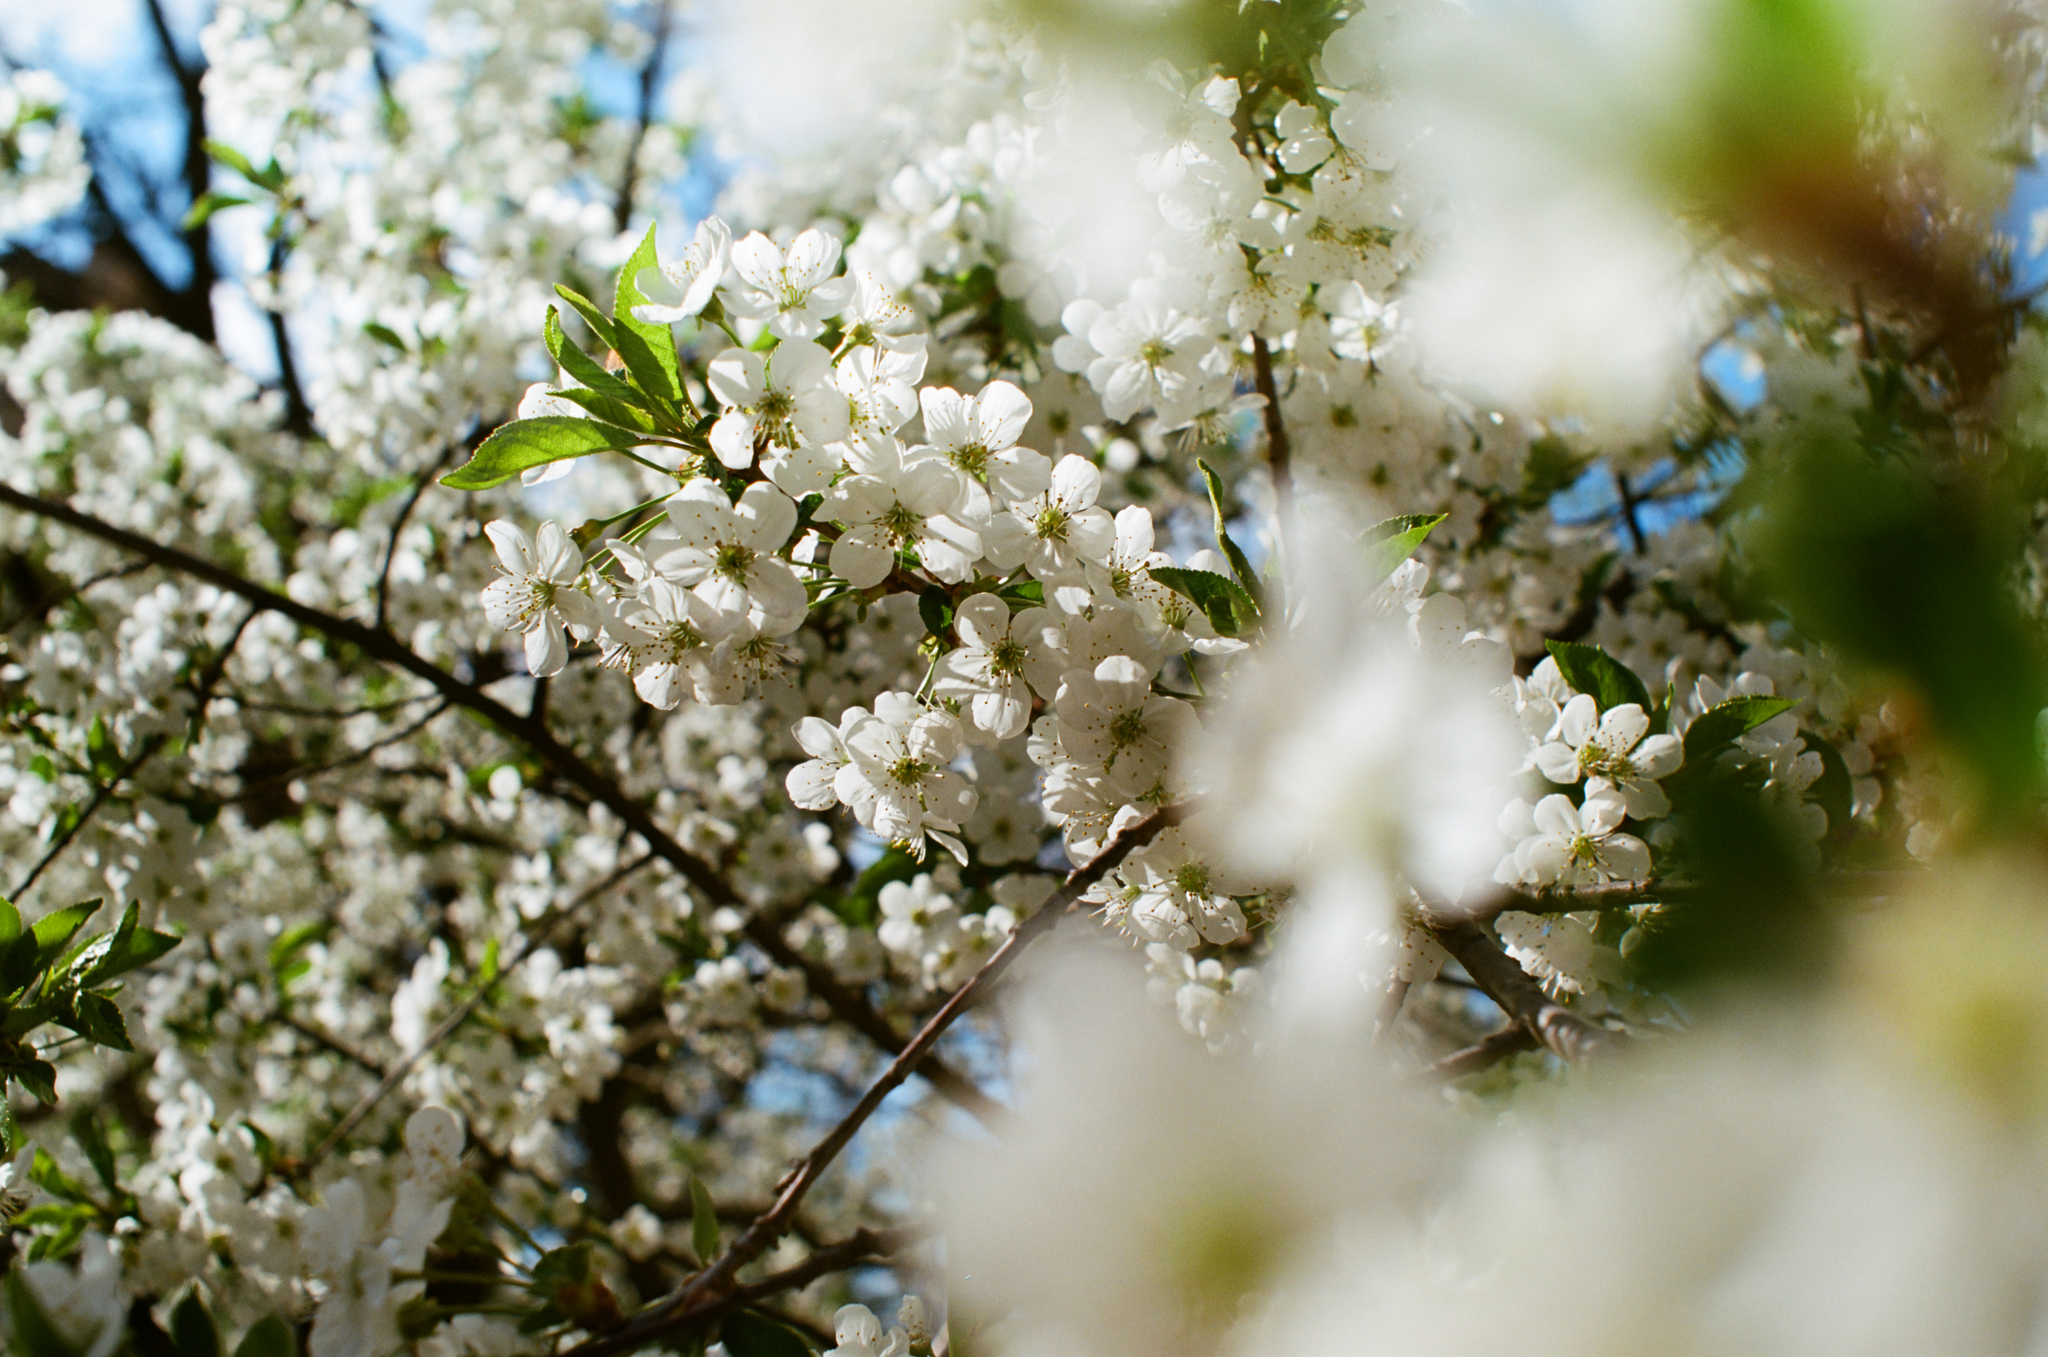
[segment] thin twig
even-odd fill
[[[767,1251],[785,1232],[803,1198],[884,1100],[914,1072],[920,1059],[961,1014],[976,1003],[1031,943],[1050,930],[1084,893],[1132,852],[1192,812],[1192,802],[1165,807],[1122,830],[1084,866],[1075,869],[1037,912],[1027,918],[923,1026],[855,1105],[781,1182],[775,1203],[730,1245],[718,1259],[663,1300],[614,1328],[568,1350],[562,1357],[604,1357],[637,1349],[697,1320],[713,1304],[739,1294],[736,1273]]]
[[[81,832],[92,818],[114,794],[121,783],[130,777],[170,741],[169,733],[160,733],[145,739],[131,758],[110,778],[96,787],[93,798],[85,810],[59,837],[9,894],[8,898],[18,903],[44,872]],[[196,689],[197,703],[193,719],[195,725],[202,720],[215,688],[224,674],[226,663],[255,614],[253,608],[240,621],[215,658],[203,672]]]
[[[657,10],[650,52],[638,75],[638,105],[634,128],[627,146],[623,174],[614,205],[615,230],[623,233],[630,224],[638,178],[638,157],[652,122],[659,89],[659,80],[667,49],[673,18],[670,0],[655,0]]]
[[[1291,446],[1281,413],[1270,354],[1262,336],[1254,333],[1252,337],[1255,390],[1264,400],[1262,415],[1267,441],[1267,459],[1269,471],[1277,497],[1284,503],[1291,488]]]
[[[420,474],[410,495],[392,524],[383,561],[380,568],[376,593],[377,602],[375,626],[381,631],[388,630],[388,598],[389,578],[401,533],[424,493],[452,457],[454,450],[453,445],[443,450],[432,465]]]

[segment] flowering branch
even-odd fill
[[[560,778],[608,809],[712,904],[738,908],[747,915],[746,936],[780,964],[801,969],[811,989],[833,1012],[886,1050],[905,1050],[890,1023],[823,966],[788,946],[777,925],[754,912],[714,866],[688,851],[657,822],[646,807],[563,743],[541,719],[520,713],[421,656],[387,632],[305,605],[217,564],[118,527],[68,505],[0,484],[0,504],[56,522],[167,568],[211,584],[253,604],[257,610],[274,612],[426,681],[452,704],[478,714],[505,734],[520,741]],[[965,1077],[929,1057],[923,1070],[937,1090],[971,1111],[987,1112],[991,1105]]]
[[[1620,1048],[1622,1035],[1590,1022],[1557,1003],[1507,955],[1483,927],[1467,920],[1450,923],[1433,923],[1432,932],[1449,953],[1460,962],[1476,984],[1521,1028],[1535,1041],[1567,1061],[1576,1062]]]
[[[562,1357],[603,1357],[640,1348],[727,1307],[747,1289],[735,1286],[736,1273],[760,1256],[787,1231],[801,1201],[880,1104],[915,1071],[920,1060],[959,1016],[979,1001],[1024,950],[1076,904],[1083,894],[1131,853],[1192,813],[1193,803],[1186,802],[1164,807],[1121,831],[1086,864],[1073,870],[1036,913],[1021,923],[964,985],[929,1019],[858,1102],[783,1181],[775,1202],[710,1265],[665,1299],[608,1332],[568,1350]]]

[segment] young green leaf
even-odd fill
[[[112,1151],[96,1118],[88,1112],[80,1111],[70,1119],[70,1128],[74,1139],[85,1154],[97,1177],[109,1193],[119,1194],[117,1165]]]
[[[950,595],[943,586],[934,584],[928,587],[921,593],[919,601],[920,616],[930,636],[943,638],[954,617],[954,609]]]
[[[1647,687],[1635,672],[1597,647],[1581,643],[1550,640],[1546,645],[1560,672],[1574,690],[1594,696],[1602,712],[1627,704],[1637,704],[1647,716],[1652,706]]]
[[[32,932],[38,946],[38,966],[46,966],[61,956],[71,940],[88,919],[100,909],[103,900],[95,898],[53,912],[35,923]]]
[[[726,1317],[721,1326],[721,1340],[732,1357],[811,1357],[812,1349],[796,1331],[764,1315],[750,1311],[740,1311]]]
[[[714,1202],[701,1180],[694,1176],[690,1179],[689,1188],[692,1204],[692,1247],[700,1262],[708,1263],[717,1256],[720,1240],[720,1230]]]
[[[1698,716],[1687,730],[1683,740],[1687,765],[1700,766],[1742,735],[1772,719],[1796,705],[1791,699],[1760,696],[1738,696],[1720,703]]]
[[[172,1311],[170,1331],[176,1357],[221,1357],[221,1344],[213,1318],[195,1288],[187,1292]]]
[[[1364,583],[1368,588],[1376,587],[1390,577],[1399,566],[1413,554],[1434,528],[1448,518],[1447,514],[1427,515],[1405,515],[1383,520],[1365,532]]]
[[[76,1357],[49,1319],[18,1271],[8,1271],[5,1284],[11,1331],[11,1348],[22,1357]]]
[[[547,417],[518,421],[502,426],[480,445],[468,463],[441,479],[442,485],[461,490],[485,490],[504,484],[528,468],[608,450],[628,451],[638,446],[640,439],[630,431],[574,417]]]
[[[637,390],[632,390],[635,403],[629,404],[598,391],[575,387],[554,388],[551,394],[589,412],[593,418],[605,423],[650,433],[655,430],[655,420],[640,407],[646,400]]]
[[[591,328],[595,336],[609,349],[616,352],[617,327],[614,321],[603,313],[593,302],[559,283],[555,289],[559,297],[571,305]]]
[[[685,401],[673,336],[668,324],[639,321],[632,316],[631,308],[648,303],[636,284],[640,270],[658,267],[655,226],[650,224],[648,231],[619,274],[615,294],[616,347],[640,387],[672,407]]]
[[[1205,480],[1212,509],[1214,530],[1220,549],[1229,561],[1238,580],[1256,605],[1261,599],[1260,583],[1244,553],[1228,534],[1225,515],[1222,505],[1223,487],[1219,477],[1206,461],[1198,459],[1197,466]]]
[[[0,952],[0,994],[15,994],[27,986],[42,972],[38,961],[40,948],[32,931],[18,936]]]
[[[296,1357],[296,1340],[290,1327],[275,1314],[265,1316],[252,1324],[235,1350],[233,1357]]]
[[[0,897],[0,948],[16,939],[24,929],[19,910],[8,900]]]
[[[558,309],[550,305],[544,324],[543,337],[550,354],[568,376],[593,391],[624,403],[644,407],[646,399],[638,390],[585,353],[580,347],[569,341],[562,328]]]
[[[1194,602],[1220,636],[1235,637],[1257,629],[1260,621],[1259,608],[1250,595],[1233,580],[1210,572],[1174,567],[1158,567],[1149,572],[1155,580]]]
[[[88,992],[78,996],[75,1022],[67,1025],[96,1044],[129,1053],[134,1049],[127,1030],[124,1017],[117,1005],[103,994]]]

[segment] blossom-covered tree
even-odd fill
[[[2048,1352],[2037,1200],[2048,1188],[2048,916],[2043,909],[2048,330],[2028,288],[2030,160],[2048,137],[2048,16],[2029,0],[1683,0],[1462,7],[1430,0],[1190,0],[1105,7],[936,0],[686,9],[678,1],[220,0],[191,48],[154,0],[143,11],[184,124],[175,182],[137,195],[90,102],[20,61],[0,89],[0,231],[16,241],[0,316],[0,861],[0,1329],[29,1357],[725,1354],[1748,1352]],[[82,271],[43,245],[92,242]]]

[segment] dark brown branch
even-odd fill
[[[211,162],[205,146],[206,133],[202,87],[205,64],[188,66],[180,56],[160,0],[145,0],[145,9],[166,65],[179,89],[185,120],[182,173],[190,204],[196,206],[208,192],[211,182]],[[210,295],[217,276],[211,253],[210,224],[203,220],[184,230],[181,236],[191,259],[191,275],[179,293],[185,315],[178,322],[211,343],[216,336]]]
[[[1087,865],[1075,869],[1037,912],[1022,922],[965,984],[930,1018],[858,1102],[779,1185],[777,1200],[712,1263],[664,1300],[568,1351],[561,1357],[605,1357],[645,1346],[700,1320],[721,1305],[736,1303],[738,1272],[766,1252],[786,1231],[805,1195],[884,1100],[914,1072],[920,1059],[960,1015],[982,998],[1028,945],[1051,929],[1089,889],[1134,850],[1150,842],[1160,831],[1187,818],[1190,802],[1163,808],[1118,833]]]
[[[624,168],[614,207],[615,231],[624,232],[630,224],[638,180],[638,158],[652,122],[659,89],[659,82],[672,25],[671,0],[655,0],[657,11],[652,38],[652,49],[638,76],[638,103],[635,124],[626,152]]]
[[[1531,1038],[1567,1061],[1576,1062],[1619,1049],[1625,1039],[1618,1033],[1592,1023],[1558,1004],[1504,952],[1488,931],[1477,923],[1435,923],[1431,929],[1440,943],[1458,960],[1477,985],[1507,1014],[1511,1022],[1527,1030]]]
[[[380,569],[376,593],[377,604],[375,625],[380,630],[388,630],[388,601],[389,579],[401,533],[425,492],[451,459],[455,449],[451,446],[444,449],[432,465],[420,474],[414,488],[392,524],[384,557]]]
[[[1264,400],[1262,415],[1267,441],[1267,461],[1276,496],[1284,503],[1291,488],[1291,446],[1281,413],[1270,353],[1262,336],[1254,333],[1252,337],[1255,390]]]

